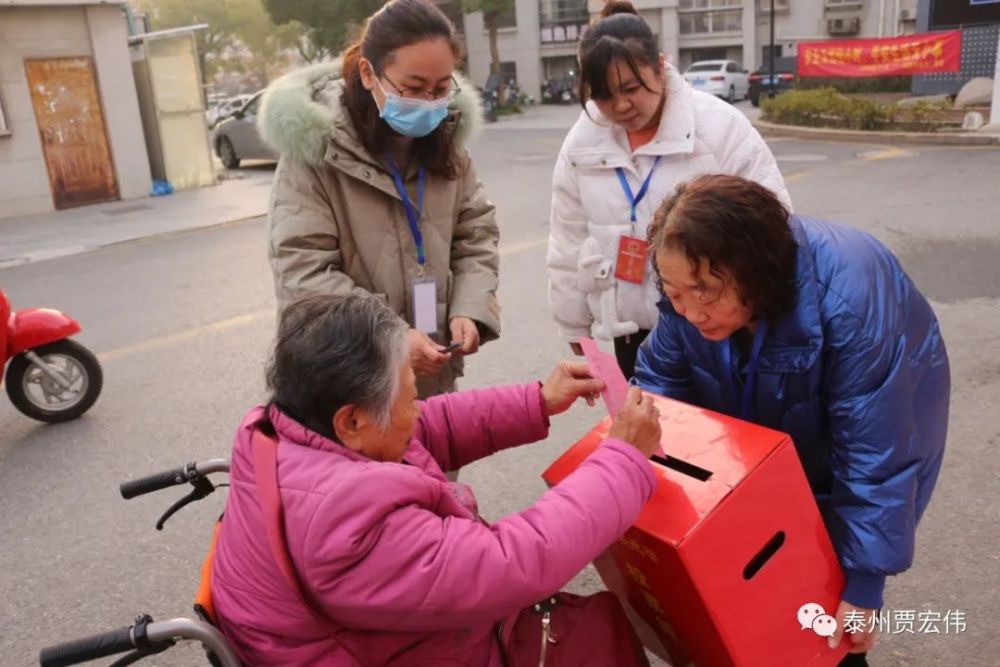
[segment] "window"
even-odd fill
[[[762,62],[767,63],[769,62],[770,54],[770,45],[764,45],[762,48]],[[775,58],[781,58],[783,55],[783,45],[779,44],[774,45],[774,54]]]
[[[580,38],[589,21],[589,16],[586,0],[539,0],[540,42],[544,43],[563,42],[575,42]]]
[[[590,18],[586,0],[539,0],[539,20],[543,26],[555,24],[571,24],[578,25],[587,23]]]
[[[243,112],[244,116],[256,116],[258,109],[260,101],[260,96],[256,96],[244,107]]]
[[[693,65],[687,69],[687,72],[719,72],[722,66],[720,63],[704,63]]]
[[[774,0],[774,6],[775,12],[789,12],[789,0]],[[771,0],[758,0],[758,12],[765,15],[769,14],[770,10]]]
[[[2,99],[0,99],[0,136],[9,135],[10,133],[7,123],[4,111]]]
[[[863,7],[863,0],[825,0],[826,7],[832,7],[836,8],[843,7]]]
[[[452,23],[456,30],[460,34],[464,34],[464,15],[461,4],[458,1],[446,0],[437,4],[438,8],[445,14]]]
[[[496,25],[498,29],[509,28],[517,28],[516,13],[516,9],[514,3],[512,3],[509,10],[498,14],[496,21]]]
[[[734,63],[731,62],[726,65],[726,72],[731,73],[740,73],[743,71]]]
[[[695,12],[680,14],[679,30],[681,34],[693,34],[727,32],[739,32],[742,28],[742,10],[735,11]]]
[[[716,8],[737,7],[742,7],[745,0],[680,0],[678,7],[681,10],[699,10]],[[769,0],[762,0],[765,2],[769,2]],[[777,3],[783,0],[776,0]]]

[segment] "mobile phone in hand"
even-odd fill
[[[462,342],[454,342],[441,349],[441,353],[447,354],[459,350],[462,346]]]

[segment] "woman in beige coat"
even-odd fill
[[[319,294],[376,294],[409,323],[412,361],[421,398],[453,390],[465,356],[476,352],[480,344],[499,336],[497,224],[494,205],[487,199],[463,144],[480,124],[481,108],[476,90],[454,72],[461,49],[450,21],[428,0],[393,0],[370,17],[361,36],[339,63],[322,64],[296,71],[274,82],[263,98],[260,120],[261,134],[280,154],[269,213],[269,253],[280,311],[298,298]]]

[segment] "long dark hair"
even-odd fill
[[[451,22],[436,6],[427,0],[392,0],[367,19],[360,37],[343,54],[342,73],[346,83],[344,101],[355,129],[365,149],[378,160],[385,156],[394,133],[388,125],[381,120],[377,106],[370,92],[363,86],[359,65],[362,57],[370,61],[377,75],[381,75],[385,66],[391,63],[395,50],[422,41],[437,38],[446,39],[457,59],[462,58],[462,48]],[[458,175],[456,150],[451,130],[443,124],[426,137],[414,139],[411,150],[413,157],[431,173],[452,180]]]
[[[712,275],[721,278],[721,268],[731,273],[745,305],[752,307],[755,316],[773,323],[792,310],[797,300],[796,277],[797,244],[789,225],[789,212],[771,190],[753,181],[730,175],[709,175],[696,178],[678,187],[675,193],[660,206],[648,231],[651,259],[661,250],[677,250],[685,254],[693,270],[697,270],[702,257],[706,258]]]
[[[585,109],[588,99],[603,100],[610,99],[612,95],[607,76],[609,66],[614,62],[624,62],[645,89],[654,92],[640,75],[639,66],[651,66],[655,74],[660,75],[660,49],[655,36],[645,21],[639,17],[635,7],[626,0],[609,0],[601,13],[601,19],[589,28],[580,43],[579,50],[580,65],[579,98]]]

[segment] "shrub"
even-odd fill
[[[800,77],[796,84],[796,88],[803,89],[833,88],[839,92],[847,94],[866,93],[909,92],[912,87],[912,76],[898,76],[896,77],[868,77],[852,78],[839,77],[835,78],[817,77]]]
[[[789,90],[772,99],[763,98],[761,102],[764,118],[773,122],[796,125],[844,127],[855,129],[876,129],[887,123],[890,119],[884,107],[870,100],[859,98],[849,98],[830,87],[811,90]]]

